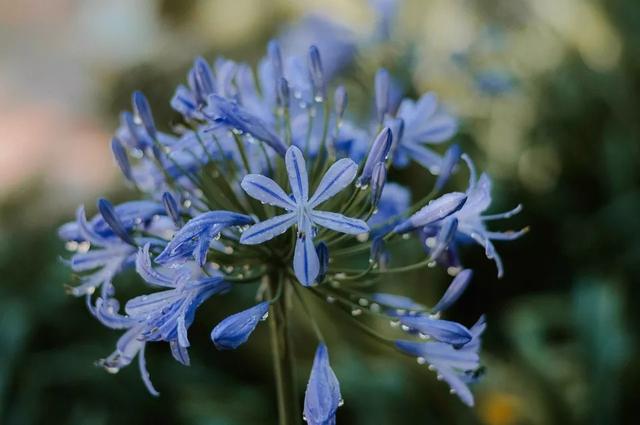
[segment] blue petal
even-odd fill
[[[309,201],[309,206],[313,208],[332,197],[350,184],[354,179],[357,172],[357,166],[351,159],[343,158],[334,163],[325,174],[321,180],[312,197]]]
[[[434,319],[427,316],[402,316],[401,323],[406,326],[421,333],[432,337],[437,340],[458,346],[462,346],[470,341],[473,338],[468,329],[456,322]]]
[[[304,415],[305,419],[309,425],[326,425],[335,423],[335,415],[342,402],[339,383],[330,365],[327,347],[323,344],[319,344],[315,356],[310,376],[305,394],[304,409]]]
[[[338,232],[349,234],[360,234],[368,232],[369,230],[367,223],[362,220],[353,218],[346,217],[342,214],[324,211],[311,211],[311,220],[316,224]]]
[[[442,161],[436,182],[434,186],[434,189],[439,192],[445,185],[449,179],[454,169],[460,160],[462,153],[461,149],[458,144],[454,144],[446,151]]]
[[[153,285],[172,288],[175,287],[174,276],[170,276],[166,274],[160,273],[153,269],[149,253],[150,244],[145,244],[144,248],[139,248],[136,259],[136,270],[146,283]]]
[[[211,338],[216,347],[220,350],[235,349],[242,344],[245,343],[260,321],[264,320],[269,308],[269,302],[265,301],[246,310],[232,315],[226,318],[217,325],[211,332]]]
[[[186,366],[190,366],[190,358],[187,349],[179,344],[174,340],[169,342],[172,355],[178,362]]]
[[[285,160],[289,181],[294,198],[297,204],[301,204],[307,202],[308,198],[308,178],[306,166],[302,153],[299,148],[295,146],[290,146],[286,153]]]
[[[374,166],[378,163],[385,161],[391,147],[393,138],[391,129],[389,127],[385,127],[377,136],[372,145],[366,160],[361,174],[356,184],[363,185],[367,185],[371,178]]]
[[[279,154],[284,156],[286,151],[286,147],[280,138],[274,132],[267,123],[260,118],[254,115],[236,103],[217,95],[211,95],[208,100],[208,105],[207,112],[216,122],[224,124],[230,127],[252,135],[253,137],[266,143]]]
[[[111,146],[114,157],[123,174],[128,180],[133,181],[131,166],[125,149],[120,142],[116,136],[112,140]]]
[[[241,186],[248,195],[264,203],[277,206],[287,210],[293,210],[296,206],[278,184],[271,179],[262,175],[256,174],[249,174],[242,179]]]
[[[255,224],[244,231],[241,236],[240,241],[243,244],[252,245],[259,244],[282,234],[296,222],[296,213],[292,212],[292,213],[283,214]]]
[[[102,216],[105,221],[109,226],[113,232],[125,242],[131,245],[136,246],[136,244],[132,237],[128,233],[120,221],[111,203],[102,197],[98,202],[98,208]]]
[[[408,142],[401,145],[399,150],[403,151],[412,159],[421,165],[426,169],[433,174],[438,174],[440,171],[440,167],[442,163],[442,157],[430,149],[416,143],[411,142],[411,143]]]
[[[146,364],[145,351],[146,345],[142,345],[139,351],[138,356],[138,362],[140,374],[144,384],[147,389],[152,396],[157,397],[161,394],[154,387],[150,378],[150,375],[147,369]]]
[[[319,49],[313,45],[309,49],[309,73],[314,95],[316,101],[321,101],[325,99],[326,95],[325,81],[323,69]]]
[[[306,230],[298,237],[296,242],[293,263],[294,261],[294,272],[300,283],[302,283],[305,287],[311,285],[316,279],[319,273],[320,267],[319,259],[313,243],[311,226],[308,224],[304,226]]]
[[[467,199],[465,193],[455,192],[451,192],[431,201],[424,207],[411,216],[404,222],[399,225],[393,230],[398,233],[403,233],[438,221],[454,213],[462,208]]]
[[[441,312],[447,309],[456,302],[465,290],[469,283],[473,274],[472,270],[466,269],[458,273],[451,283],[443,296],[433,308],[433,312]]]
[[[420,310],[424,309],[424,306],[416,302],[412,299],[408,297],[393,294],[383,293],[374,293],[372,296],[372,300],[387,307],[398,309],[416,310]]]
[[[146,98],[142,92],[137,91],[132,94],[132,100],[133,108],[135,112],[140,119],[145,129],[150,137],[155,139],[157,136],[157,132],[149,104]]]

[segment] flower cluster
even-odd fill
[[[219,58],[212,66],[202,58],[195,59],[185,84],[178,87],[170,103],[183,119],[171,135],[157,129],[150,106],[142,92],[132,94],[132,112],[124,112],[111,144],[114,157],[128,183],[146,198],[114,206],[103,198],[98,203],[98,215],[88,220],[81,206],[74,221],[61,227],[59,234],[73,253],[68,263],[82,283],[68,289],[72,295],[85,297],[91,314],[107,327],[124,331],[113,353],[98,363],[114,374],[138,356],[142,379],[151,393],[157,395],[145,366],[144,353],[146,343],[168,342],[173,357],[188,366],[189,328],[199,307],[238,285],[257,284],[258,304],[228,317],[213,327],[210,338],[217,349],[234,349],[244,343],[271,311],[280,322],[289,308],[303,308],[319,341],[305,397],[304,416],[310,424],[332,424],[341,401],[339,383],[329,364],[328,348],[306,304],[313,295],[334,309],[346,312],[366,333],[429,366],[466,405],[474,405],[468,386],[479,374],[480,339],[486,325],[482,317],[471,328],[440,317],[465,291],[473,272],[463,267],[458,248],[470,241],[481,245],[503,274],[502,263],[492,241],[518,238],[523,231],[502,233],[488,230],[485,222],[517,213],[520,208],[498,215],[482,215],[491,203],[491,179],[484,173],[478,179],[472,160],[455,145],[440,147],[456,134],[458,123],[432,93],[398,102],[391,94],[392,84],[387,70],[376,73],[373,119],[363,125],[348,118],[346,89],[327,82],[318,48],[310,47],[308,57],[282,57],[278,43],[271,42],[255,73],[248,65]],[[396,274],[441,265],[454,278],[441,299],[430,308],[402,295],[375,292],[376,282]],[[412,204],[410,190],[388,180],[393,169],[405,167],[414,161],[433,188],[428,196]],[[127,301],[121,311],[114,284],[117,274],[134,267],[150,292]],[[424,249],[423,258],[410,265],[393,256],[397,245],[418,243]],[[470,173],[469,184],[465,191],[444,192],[453,172]],[[382,330],[374,321],[393,325]]]

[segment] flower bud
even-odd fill
[[[128,180],[133,181],[132,173],[131,168],[126,151],[119,139],[117,137],[113,137],[111,144],[112,152],[117,163],[123,174]]]
[[[264,301],[248,309],[230,316],[221,321],[211,332],[211,338],[217,349],[221,350],[234,349],[246,342],[261,320],[265,320],[269,307],[269,302]]]
[[[386,176],[387,172],[385,162],[378,162],[374,167],[372,174],[371,183],[371,203],[373,207],[377,206],[381,196],[386,180]]]
[[[348,96],[345,86],[341,85],[336,88],[334,95],[334,101],[336,114],[338,119],[342,119],[344,115],[348,102]]]
[[[157,136],[157,132],[150,107],[148,101],[142,92],[138,91],[133,93],[132,98],[133,107],[134,111],[142,123],[149,136],[154,140]]]
[[[136,246],[136,244],[132,237],[128,234],[119,218],[118,217],[112,205],[108,200],[101,198],[98,202],[98,208],[100,213],[107,224],[112,231],[117,236],[125,242],[131,245]]]
[[[375,139],[372,145],[366,160],[361,176],[358,178],[357,185],[366,185],[370,182],[374,167],[377,163],[385,161],[391,146],[392,140],[392,135],[391,130],[386,126]]]
[[[166,211],[168,215],[174,222],[177,227],[180,227],[182,224],[182,219],[180,215],[180,210],[178,204],[173,195],[169,192],[165,192],[162,196],[162,200]]]
[[[322,102],[326,96],[326,90],[323,69],[320,54],[318,48],[313,45],[309,49],[309,71],[311,83],[313,88],[314,100],[317,102]]]

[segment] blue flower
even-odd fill
[[[211,338],[216,347],[220,350],[234,349],[246,342],[261,320],[265,320],[267,316],[270,302],[264,301],[244,311],[229,316],[219,323],[211,332]]]
[[[181,260],[185,260],[192,257],[202,266],[206,261],[206,254],[209,249],[211,242],[224,230],[233,226],[243,226],[255,222],[252,218],[246,215],[225,211],[210,211],[199,215],[187,222],[175,235],[162,252],[155,260],[160,264],[165,264]]]
[[[242,188],[252,197],[260,201],[283,208],[289,212],[253,225],[242,234],[240,242],[244,244],[260,244],[281,234],[294,225],[297,225],[298,235],[294,255],[294,270],[297,278],[305,286],[312,284],[318,275],[320,266],[313,240],[316,226],[322,226],[338,232],[350,234],[359,234],[367,232],[369,228],[365,222],[359,219],[349,218],[337,213],[314,210],[317,206],[334,196],[352,182],[357,171],[357,165],[351,160],[346,158],[339,160],[330,167],[320,182],[314,194],[309,199],[309,190],[308,177],[305,163],[301,150],[293,146],[288,149],[285,157],[286,167],[293,196],[289,197],[280,186],[272,180],[262,175],[252,174],[246,176],[241,183]]]
[[[77,222],[72,226],[67,226],[63,231],[69,231],[69,236],[73,235],[72,240],[81,240],[89,243],[95,248],[89,251],[80,251],[73,255],[69,262],[71,269],[75,272],[91,272],[81,277],[81,285],[69,288],[69,292],[75,296],[90,295],[98,288],[103,287],[103,290],[107,291],[114,277],[122,270],[133,264],[135,257],[136,248],[114,235],[103,236],[99,233],[87,221],[82,205],[76,212]]]
[[[477,179],[475,167],[467,155],[461,156],[466,162],[470,171],[469,187],[466,193],[466,201],[458,210],[451,213],[449,217],[457,220],[456,239],[452,241],[450,245],[455,245],[457,240],[471,240],[484,247],[487,258],[494,260],[498,271],[498,277],[502,277],[504,270],[501,258],[496,251],[492,240],[515,240],[527,232],[528,227],[518,231],[496,232],[487,230],[485,222],[498,219],[509,218],[522,210],[521,204],[510,211],[503,213],[488,215],[482,215],[489,207],[492,201],[491,194],[491,180],[485,172]],[[432,234],[437,234],[447,222],[445,221],[434,221],[426,225],[426,230]],[[438,246],[435,242],[433,245]]]
[[[329,357],[327,348],[322,342],[317,348],[312,368],[305,395],[304,408],[304,419],[310,425],[333,425],[337,422],[335,418],[337,410],[342,404],[342,400],[339,383],[329,363]]]
[[[482,334],[486,326],[484,315],[468,330],[472,337],[470,341],[460,348],[456,348],[452,345],[442,342],[421,342],[401,340],[396,342],[396,347],[401,351],[417,357],[418,363],[422,364],[427,363],[430,369],[436,371],[438,379],[446,381],[451,388],[450,392],[457,395],[467,406],[473,406],[474,398],[467,385],[476,380],[480,371],[479,352]]]
[[[230,286],[221,275],[206,276],[187,264],[177,268],[157,271],[151,267],[148,244],[138,252],[136,263],[136,269],[139,275],[151,286],[163,288],[165,290],[136,297],[128,301],[125,306],[125,310],[129,317],[145,324],[145,328],[141,335],[147,341],[175,341],[180,348],[185,349],[190,345],[187,334],[187,330],[193,321],[196,309],[207,299],[215,294],[228,291]],[[180,355],[176,359],[183,362],[184,355]]]
[[[455,133],[458,127],[457,120],[438,105],[437,96],[433,93],[426,93],[417,102],[407,99],[402,100],[396,116],[404,121],[404,130],[402,135],[399,139],[394,153],[394,166],[403,167],[407,165],[410,159],[415,161],[434,174],[439,174],[442,167],[442,158],[424,144],[440,144],[450,139]]]
[[[133,319],[118,313],[119,306],[118,301],[112,298],[108,299],[98,298],[92,312],[102,324],[112,329],[126,329],[126,331],[118,340],[116,344],[116,349],[107,357],[98,361],[97,364],[110,373],[115,374],[121,369],[129,365],[137,355],[139,369],[142,380],[150,394],[154,396],[159,396],[159,392],[155,388],[151,382],[149,373],[146,367],[145,350],[146,342],[142,337],[142,333],[145,329],[145,325]]]

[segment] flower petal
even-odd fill
[[[313,208],[332,197],[336,194],[341,191],[353,181],[357,172],[357,166],[351,159],[343,158],[334,163],[325,174],[319,184],[309,202],[310,207]]]
[[[469,283],[473,274],[473,271],[469,269],[465,269],[457,274],[442,297],[433,308],[433,312],[440,312],[445,310],[455,303],[465,290]]]
[[[404,316],[400,319],[402,324],[412,329],[446,343],[458,346],[462,346],[471,340],[472,336],[467,328],[456,322],[449,321],[445,320],[433,319],[427,316]]]
[[[310,225],[306,225],[306,230],[302,235],[297,238],[294,255],[294,272],[299,281],[305,286],[309,286],[314,282],[320,271],[320,265],[318,256],[312,238],[312,230]]]
[[[241,186],[248,195],[266,204],[274,205],[287,210],[291,210],[295,208],[295,204],[291,200],[287,194],[282,190],[278,184],[271,179],[262,175],[256,174],[249,174],[242,179]]]
[[[359,234],[368,232],[369,230],[367,223],[360,219],[350,218],[338,213],[323,211],[311,211],[311,218],[313,222],[323,227],[325,227],[338,232],[349,234]]]
[[[258,304],[248,309],[230,316],[221,321],[211,332],[211,338],[217,349],[221,350],[234,349],[246,342],[261,320],[264,320],[269,308],[269,302],[265,301]]]
[[[240,240],[242,244],[252,245],[259,244],[282,234],[296,222],[296,214],[292,212],[274,217],[256,224],[250,227],[242,233]]]
[[[310,376],[305,394],[304,409],[304,415],[305,419],[309,425],[324,425],[335,424],[335,417],[337,410],[341,404],[341,396],[339,383],[330,365],[327,347],[323,344],[319,344],[315,356]]]
[[[411,216],[411,217],[394,228],[394,231],[398,233],[404,233],[412,230],[438,221],[454,213],[462,208],[467,199],[465,193],[455,192],[451,192],[431,201],[424,207]]]
[[[286,167],[291,188],[294,198],[297,204],[305,203],[308,199],[308,176],[305,161],[302,153],[299,148],[295,146],[291,146],[287,150],[285,158]]]

